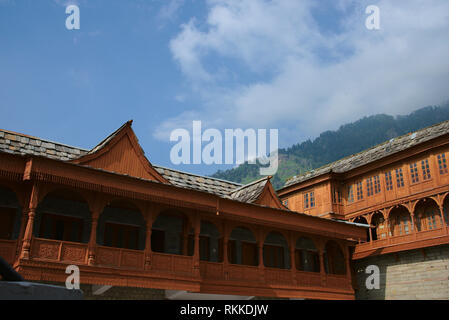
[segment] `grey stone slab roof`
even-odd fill
[[[88,150],[74,147],[59,143],[41,139],[31,136],[0,129],[0,152],[24,155],[32,155],[48,157],[48,158],[66,161],[74,159],[86,154]]]
[[[153,165],[154,169],[172,184],[179,187],[211,193],[224,198],[232,199],[244,202],[254,202],[260,194],[267,181],[263,179],[256,181],[245,186],[241,184],[224,180],[203,176],[197,175],[163,167]],[[42,139],[23,134],[0,129],[0,152],[22,155],[32,155],[45,157],[57,160],[66,161],[72,160],[80,157],[86,154],[90,154],[100,149],[118,133],[123,126],[122,126],[91,150],[88,150]]]
[[[158,166],[153,165],[154,168],[167,180],[174,185],[185,188],[198,190],[216,194],[217,195],[224,197],[232,191],[241,186],[241,184],[214,178],[197,175],[180,171]]]
[[[269,177],[265,177],[250,183],[242,186],[232,191],[227,195],[230,199],[237,200],[243,202],[254,203],[259,197],[263,191],[266,185],[269,180]]]
[[[449,121],[445,121],[440,123],[409,134],[404,135],[390,140],[354,155],[352,155],[306,173],[298,176],[295,176],[287,180],[283,188],[299,183],[330,172],[343,173],[373,162],[399,152],[449,133]]]

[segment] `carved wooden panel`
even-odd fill
[[[57,241],[42,239],[35,239],[37,238],[33,239],[33,244],[31,250],[32,258],[45,259],[53,260],[57,261],[58,259],[59,253],[60,243],[61,242]]]
[[[282,284],[284,285],[293,284],[292,275],[292,274],[291,270],[277,269],[269,268],[265,268],[265,281],[270,284]]]
[[[71,244],[63,243],[63,245],[61,253],[61,259],[62,261],[66,261],[73,262],[79,264],[84,264],[86,259],[87,249],[87,244]]]
[[[143,268],[144,258],[144,252],[135,250],[122,250],[121,261],[121,266],[125,267],[136,268]]]
[[[120,258],[120,249],[117,248],[99,247],[97,249],[97,264],[101,265],[110,266],[119,266]]]

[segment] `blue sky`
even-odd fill
[[[0,128],[24,133],[89,149],[129,119],[134,119],[133,127],[150,161],[156,164],[202,174],[210,174],[222,166],[188,165],[177,167],[170,163],[169,152],[174,143],[169,141],[170,131],[178,127],[191,130],[192,120],[201,120],[204,127],[223,128],[279,128],[279,145],[285,147],[364,116],[377,113],[404,114],[423,106],[441,103],[449,99],[449,2],[445,0],[374,1],[330,0],[323,1],[207,0],[132,0],[126,1],[0,0]],[[66,30],[65,6],[72,3],[80,6],[81,30]],[[381,30],[368,30],[365,26],[365,7],[374,3],[380,8]]]

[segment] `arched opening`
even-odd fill
[[[324,260],[325,270],[327,274],[345,275],[346,271],[346,267],[344,255],[339,245],[334,241],[328,241],[325,247],[324,256]]]
[[[201,221],[200,239],[200,260],[204,261],[217,262],[223,262],[223,247],[220,233],[217,227],[212,223],[208,221]]]
[[[393,208],[389,215],[390,225],[390,234],[393,236],[397,236],[409,234],[412,232],[412,224],[410,215],[407,209],[401,205],[397,207]]]
[[[372,231],[372,237],[373,241],[375,240],[386,239],[387,237],[387,227],[386,222],[382,213],[378,212],[377,212],[375,213],[374,213],[371,219],[371,225],[373,226]]]
[[[319,255],[318,251],[315,246],[314,242],[310,238],[302,237],[297,239],[296,243],[295,254],[295,259],[296,269],[301,271],[314,272],[320,272],[320,266]]]
[[[145,222],[141,213],[137,207],[128,201],[122,200],[116,200],[106,206],[99,218],[97,230],[97,243],[104,246],[137,250],[143,250],[145,246]]]
[[[152,226],[151,243],[152,251],[162,253],[166,253],[180,255],[186,255],[193,256],[194,234],[193,228],[190,223],[188,217],[179,211],[170,209],[162,212],[158,215]]]
[[[446,195],[446,196],[443,203],[443,213],[444,219],[446,223],[446,226],[449,226],[449,195]]]
[[[46,195],[44,199],[39,204],[36,210],[36,216],[34,226],[34,236],[41,238],[74,242],[87,243],[89,240],[91,224],[91,216],[88,204],[82,196],[72,190],[62,189],[64,190],[57,190]]]
[[[230,235],[228,243],[228,253],[229,263],[233,264],[237,264],[254,266],[258,266],[258,259],[257,244],[256,239],[254,235],[248,228],[242,227],[238,227],[233,229]]]
[[[0,239],[11,240],[17,239],[19,234],[20,224],[21,208],[15,193],[11,189],[1,186],[0,187]]]
[[[356,223],[358,223],[368,225],[368,223],[365,217],[361,216],[359,216],[353,221]],[[367,227],[366,232],[366,238],[368,242],[370,238],[370,236],[369,227],[368,229]]]
[[[288,248],[288,244],[285,238],[281,233],[277,232],[270,232],[266,237],[264,242],[263,249],[263,257],[264,265],[267,267],[286,269],[290,269],[290,257]]]
[[[443,222],[442,224],[440,212],[437,203],[432,199],[424,199],[419,201],[415,208],[415,212],[414,214],[416,223],[417,231],[424,231],[431,230],[443,227]]]

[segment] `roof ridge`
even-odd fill
[[[397,137],[393,138],[389,140],[386,140],[369,148],[363,150],[357,153],[352,154],[334,161],[329,163],[305,172],[299,175],[293,176],[286,180],[285,184],[281,189],[288,186],[288,182],[295,179],[306,176],[308,174],[328,167],[332,170],[332,166],[337,163],[357,156],[366,153],[371,150],[381,146],[385,144],[390,144],[396,141],[416,133],[422,132],[431,128],[439,126],[449,122],[449,120],[445,120],[435,124],[425,127],[421,129],[409,132]]]
[[[270,180],[272,176],[266,176],[256,180],[255,180],[247,184],[241,186],[236,189],[233,190],[228,193],[228,195],[243,189],[253,185],[260,182],[264,180]]]

